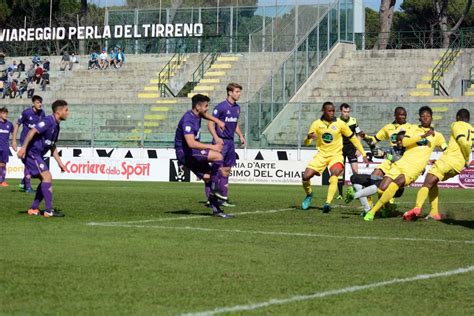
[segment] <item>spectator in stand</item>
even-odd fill
[[[92,52],[90,56],[90,59],[88,63],[88,69],[97,69],[99,67],[98,60],[98,54],[96,52]]]
[[[29,82],[27,86],[27,96],[28,98],[32,98],[34,94],[36,88],[36,84],[34,80],[33,80]]]
[[[18,85],[18,79],[17,81],[16,79],[12,81],[10,87],[10,98],[16,98],[16,97],[18,93],[18,88],[17,83]]]
[[[109,65],[111,69],[112,67],[113,65],[116,69],[116,54],[113,48],[111,48],[109,54]]]
[[[43,68],[42,67],[38,65],[35,70],[35,75],[33,80],[37,83],[35,84],[39,84],[42,77],[43,72]]]
[[[5,59],[4,61],[5,57],[5,54],[2,52],[4,51],[0,51],[0,65],[5,65]]]
[[[39,66],[41,63],[41,57],[37,54],[35,54],[32,58],[32,62],[35,66]]]
[[[35,75],[35,73],[34,64],[32,64],[28,70],[27,73],[27,80],[28,82],[32,81]]]
[[[123,63],[125,62],[125,58],[124,54],[121,49],[122,48],[118,48],[115,61],[116,61],[116,67],[118,68],[122,67]]]
[[[22,61],[21,59],[17,67],[17,68],[20,73],[23,72],[25,72],[25,65]]]
[[[25,78],[20,82],[18,90],[19,94],[19,97],[22,98],[23,94],[27,91],[28,83]]]
[[[65,71],[68,66],[70,71],[72,69],[71,56],[67,53],[69,52],[64,52],[62,58],[61,57],[60,67],[60,71]]]
[[[68,70],[72,70],[73,64],[78,63],[79,63],[79,59],[78,58],[75,54],[74,52],[73,52],[70,57],[70,69]]]
[[[14,61],[13,59],[12,64],[11,64],[8,66],[7,71],[10,75],[10,72],[13,78],[14,73],[17,72],[18,72],[18,77],[20,76],[20,72],[18,71],[18,67],[15,59]]]
[[[49,85],[50,81],[49,79],[49,75],[48,71],[44,70],[43,74],[42,75],[41,83],[40,84],[42,91],[46,91],[46,85]]]
[[[0,93],[3,97],[4,85],[4,81],[2,80],[0,80]]]
[[[102,50],[101,54],[99,56],[99,65],[100,69],[104,70],[105,69],[109,67],[109,63],[107,59],[107,52],[104,50]]]
[[[2,98],[3,99],[8,95],[10,95],[10,82],[6,81],[4,81],[4,85],[3,89]]]
[[[50,62],[46,57],[43,62],[43,70],[46,71],[50,71]]]

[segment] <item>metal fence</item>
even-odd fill
[[[175,129],[181,116],[192,107],[190,103],[173,105],[169,107],[168,111],[156,113],[151,105],[122,105],[118,106],[108,105],[70,105],[70,118],[61,124],[61,131],[59,145],[64,146],[121,147],[173,147]],[[240,103],[241,109],[239,123],[242,130],[245,134],[248,142],[248,148],[302,148],[302,142],[312,122],[321,117],[321,104],[307,103],[288,103],[278,119],[273,121],[269,127],[265,128],[264,124],[266,116],[270,115],[272,107],[284,105],[253,103]],[[387,104],[373,103],[353,103],[352,108],[352,116],[356,117],[362,130],[372,135],[385,125],[393,121],[393,112],[396,106],[404,106],[408,112],[407,121],[418,124],[418,109],[425,103],[391,103]],[[456,111],[464,107],[474,114],[474,103],[448,103],[432,105],[434,113],[434,127],[449,140],[450,125],[455,119]],[[8,105],[10,119],[14,121],[26,106]],[[211,136],[207,130],[207,121],[202,120],[202,141],[211,142]],[[50,114],[50,109],[46,109],[46,113]],[[215,104],[210,104],[210,110]]]

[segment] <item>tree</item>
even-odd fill
[[[381,0],[380,13],[380,26],[379,45],[378,49],[386,49],[391,30],[396,0]]]
[[[88,5],[87,0],[82,0],[80,1],[79,20],[79,24],[82,26],[87,25],[88,9]],[[79,52],[82,56],[83,55],[85,54],[85,44],[86,44],[84,40],[80,40],[82,41],[79,41]]]
[[[450,25],[448,10],[449,4],[449,0],[435,0],[436,13],[437,13],[440,29],[443,35],[443,47],[449,47],[450,41],[450,37],[459,27],[468,14],[470,9],[472,5],[472,0],[467,0],[463,11],[461,15],[455,24],[450,29],[449,25]]]

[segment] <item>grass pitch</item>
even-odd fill
[[[28,217],[25,212],[31,203],[32,195],[18,192],[10,180],[11,187],[0,189],[0,230],[2,238],[0,256],[0,314],[140,314],[173,315],[196,313],[303,315],[328,314],[430,314],[474,315],[474,190],[440,190],[440,209],[451,217],[443,223],[431,221],[402,222],[401,217],[380,219],[370,223],[362,221],[357,201],[348,206],[337,200],[331,213],[323,215],[320,210],[326,193],[326,187],[315,187],[314,207],[307,211],[296,210],[305,194],[298,186],[271,186],[231,185],[230,194],[237,207],[225,210],[237,216],[230,220],[209,217],[210,211],[203,206],[203,184],[66,181],[55,181],[54,186],[54,205],[66,214],[65,218]],[[399,212],[413,207],[416,189],[408,189],[399,201]]]

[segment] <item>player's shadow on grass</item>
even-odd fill
[[[210,210],[207,212],[195,212],[188,210],[179,210],[175,211],[170,211],[164,212],[168,214],[183,215],[193,215],[208,216],[212,216],[212,212]]]
[[[472,220],[459,220],[453,219],[447,218],[449,219],[445,219],[441,220],[442,223],[450,225],[462,226],[470,229],[474,229],[474,221]]]

